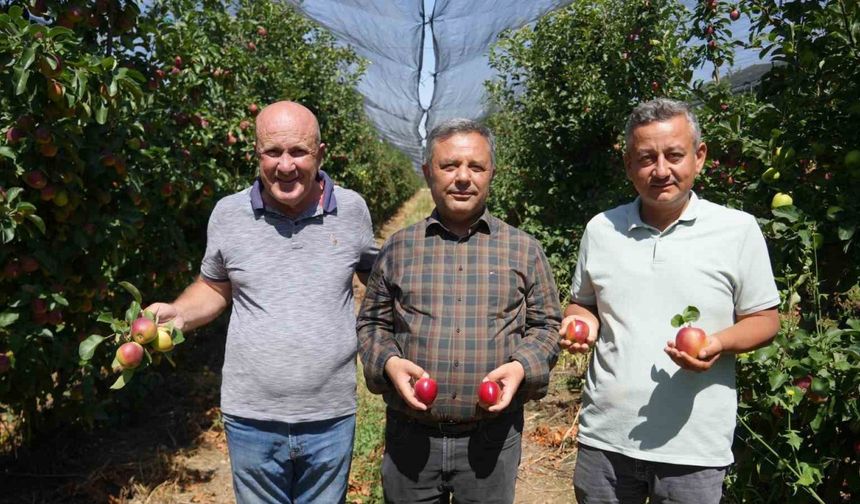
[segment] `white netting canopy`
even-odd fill
[[[425,13],[424,0],[286,0],[304,14],[355,48],[358,54],[369,61],[368,69],[357,89],[363,96],[367,115],[384,138],[405,152],[416,162],[420,162],[422,137],[419,128],[426,110],[426,129],[430,130],[442,120],[453,117],[482,118],[486,112],[484,82],[493,76],[488,61],[489,46],[502,30],[518,27],[534,21],[547,12],[567,4],[573,0],[436,0],[431,12]],[[423,63],[425,20],[430,23],[435,59],[434,87],[429,106],[425,109],[419,100],[419,82]]]

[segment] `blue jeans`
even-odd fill
[[[355,429],[355,415],[350,415],[328,420],[298,423],[254,420],[223,414],[224,422],[233,476],[233,482],[236,499],[239,504],[276,503],[300,504],[307,503],[343,503],[346,496]]]

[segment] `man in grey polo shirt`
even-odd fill
[[[251,187],[220,200],[210,216],[206,249],[199,278],[172,303],[156,303],[146,308],[157,314],[160,323],[170,321],[185,331],[204,325],[232,304],[222,376],[221,402],[238,503],[276,503],[343,502],[346,495],[355,424],[355,358],[357,347],[352,286],[353,272],[365,282],[376,256],[370,215],[364,200],[355,192],[336,186],[320,168],[326,144],[321,143],[318,121],[308,109],[294,102],[279,102],[262,109],[256,120],[256,147],[259,158],[259,176]]]
[[[767,344],[778,331],[778,295],[763,237],[753,216],[700,199],[690,190],[706,159],[707,147],[701,142],[698,124],[688,104],[660,98],[637,106],[627,122],[625,169],[639,196],[632,202],[599,214],[586,224],[561,333],[577,318],[591,327],[587,343],[561,343],[572,352],[585,352],[594,346],[582,399],[579,437],[580,449],[573,479],[578,503],[646,502],[719,503],[726,468],[733,460],[731,449],[736,415],[735,355]],[[702,315],[696,325],[708,333],[707,346],[696,355],[687,355],[674,347],[671,318],[690,304],[698,307]]]

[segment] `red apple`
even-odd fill
[[[174,61],[174,66],[177,68],[181,68],[182,66],[182,58],[179,56],[175,56]]]
[[[21,272],[21,268],[20,263],[17,259],[13,259],[6,263],[3,271],[6,278],[14,279],[20,276]]]
[[[810,374],[805,376],[794,380],[793,384],[804,391],[808,390],[812,383],[813,378]]]
[[[740,17],[740,13],[738,9],[734,9],[730,12],[729,16],[732,21],[737,21]]]
[[[36,298],[31,303],[31,310],[35,315],[43,314],[47,313],[48,308],[47,304],[44,299]]]
[[[421,378],[415,383],[414,388],[415,394],[419,401],[430,407],[434,401],[437,395],[438,388],[435,380],[428,378]]]
[[[254,42],[250,42],[250,40],[246,45],[247,49],[252,52],[256,50],[256,45]]]
[[[0,353],[0,374],[4,374],[4,373],[8,372],[11,367],[11,360],[7,353]]]
[[[34,134],[36,142],[40,144],[46,144],[52,142],[52,135],[49,128],[44,125],[37,127]]]
[[[143,359],[144,351],[143,347],[136,342],[127,342],[119,347],[116,353],[116,358],[124,370],[125,369],[133,369],[138,367]]]
[[[25,174],[24,179],[26,184],[33,188],[41,190],[47,186],[48,181],[44,174],[39,170],[33,170]]]
[[[239,126],[240,130],[244,131],[248,129],[250,126],[250,122],[246,120],[242,120],[241,122],[240,120]]]
[[[48,201],[52,200],[55,196],[57,192],[56,186],[52,185],[48,185],[40,191],[40,199],[43,201]]]
[[[689,326],[681,328],[676,334],[675,345],[676,349],[685,353],[694,358],[698,358],[699,352],[707,346],[708,340],[706,333],[701,329]]]
[[[10,127],[6,132],[6,139],[8,144],[11,145],[17,144],[24,136],[24,132],[20,129],[16,127]]]
[[[57,325],[61,324],[63,320],[62,313],[58,310],[53,310],[47,313],[47,321],[52,325]]]
[[[231,133],[233,132],[228,132],[225,142],[226,145],[230,146],[235,145],[238,141],[238,139]]]
[[[72,23],[78,23],[83,19],[85,12],[81,7],[77,6],[72,6],[67,10],[66,14]]]
[[[48,157],[55,157],[58,151],[58,146],[51,143],[46,143],[48,144],[43,144],[39,146],[39,151],[43,156]]]
[[[31,273],[37,271],[39,268],[39,263],[34,257],[30,256],[23,256],[20,261],[22,270],[26,273]]]
[[[256,116],[259,111],[259,107],[256,103],[252,103],[248,105],[248,111],[252,116]]]
[[[131,330],[131,336],[136,343],[143,345],[148,344],[156,339],[157,335],[157,328],[154,321],[146,317],[139,317],[132,323]]]
[[[590,331],[588,325],[584,322],[578,319],[577,319],[567,327],[567,333],[565,337],[568,341],[578,343],[586,343]]]
[[[258,36],[262,37],[266,37],[268,34],[267,29],[264,27],[261,26],[257,28],[257,32]]]
[[[712,35],[715,31],[715,29],[713,25],[708,25],[705,30],[705,34],[708,35]]]
[[[481,382],[478,392],[479,403],[483,406],[487,407],[495,405],[498,401],[501,395],[501,390],[498,384],[492,381]]]

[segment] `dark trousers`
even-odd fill
[[[576,499],[579,504],[644,504],[648,498],[651,504],[717,504],[721,501],[723,481],[726,473],[726,467],[706,467],[672,464],[639,460],[617,453],[590,447],[580,444],[574,474],[574,483]]]
[[[493,419],[462,426],[428,425],[414,421],[402,414],[389,409],[385,434],[385,451],[382,466],[382,478],[385,501],[389,503],[449,503],[452,498],[454,503],[513,503],[518,466],[520,461],[523,423],[523,411],[519,410]]]

